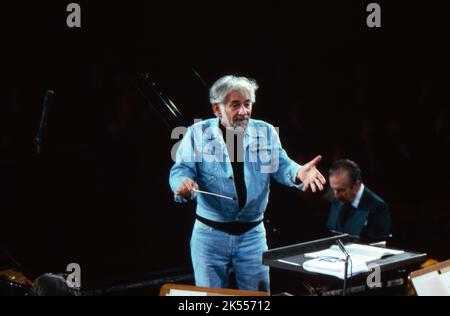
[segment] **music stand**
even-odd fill
[[[338,239],[345,243],[352,242],[356,243],[359,241],[347,234],[340,235],[321,239],[292,245],[268,250],[263,253],[263,264],[267,265],[270,267],[300,273],[303,280],[306,280],[314,284],[331,285],[340,288],[343,281],[336,277],[308,271],[303,268],[303,263],[311,259],[305,257],[305,253],[318,251],[326,249],[335,244]],[[427,254],[409,251],[405,251],[400,254],[394,255],[369,262],[378,265],[380,269],[381,275],[390,275],[401,270],[407,271],[413,269],[418,265],[426,260]],[[373,272],[369,271],[348,278],[354,284],[366,283],[366,279]],[[407,275],[402,275],[402,284],[406,284]],[[337,290],[336,294],[342,294],[342,290]],[[351,289],[347,289],[351,293]]]

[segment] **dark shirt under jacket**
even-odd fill
[[[244,154],[243,137],[238,137],[238,134],[231,131],[227,133],[227,129],[219,123],[219,125],[226,143],[233,171],[234,180],[237,194],[239,209],[241,209],[245,206],[247,198],[247,191],[245,182],[244,167]],[[209,220],[200,216],[196,215],[196,218],[203,223],[209,226],[233,235],[240,235],[248,231],[259,224],[262,221],[245,223],[246,222],[237,222],[223,223]],[[227,138],[234,137],[234,141],[232,142]]]

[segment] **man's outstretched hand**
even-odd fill
[[[198,185],[192,180],[188,178],[185,178],[181,183],[179,189],[174,193],[177,195],[184,197],[184,198],[188,198],[193,194],[194,190],[194,189],[198,189]]]
[[[320,161],[323,158],[319,155],[312,160],[301,167],[297,174],[297,178],[304,184],[303,191],[305,191],[310,187],[313,193],[317,190],[322,191],[326,181],[322,174],[317,170],[316,166]]]

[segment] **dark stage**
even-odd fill
[[[195,203],[176,204],[168,182],[172,147],[179,139],[171,139],[172,129],[178,125],[189,126],[198,118],[206,119],[214,116],[208,98],[208,89],[215,80],[226,74],[244,75],[255,79],[259,86],[252,116],[278,126],[282,143],[291,158],[300,163],[308,162],[318,154],[324,156],[317,168],[326,176],[333,160],[350,157],[361,165],[364,183],[390,204],[392,223],[391,247],[426,253],[438,261],[449,259],[450,201],[448,190],[450,151],[448,25],[446,11],[434,2],[378,2],[382,10],[382,28],[369,28],[366,24],[368,1],[325,1],[300,3],[292,1],[196,1],[78,1],[81,8],[81,28],[69,28],[66,24],[68,1],[22,2],[2,4],[1,31],[2,37],[0,104],[0,270],[14,268],[31,280],[46,272],[65,273],[69,262],[81,265],[83,290],[102,295],[157,295],[161,285],[169,281],[191,284],[193,280],[189,244],[195,213]],[[330,204],[330,190],[317,194],[285,188],[272,180],[269,204],[264,217],[270,249],[330,236],[325,225]],[[159,90],[181,110],[182,118],[176,120],[143,78],[148,73]],[[42,136],[41,153],[37,152],[34,136],[38,133],[46,90],[54,90]],[[272,281],[273,292],[284,292],[284,281],[290,277],[281,275]]]

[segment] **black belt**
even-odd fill
[[[196,219],[203,223],[204,224],[213,228],[227,233],[233,235],[241,235],[245,233],[260,224],[263,221],[251,222],[218,222],[209,220],[198,215],[196,215]]]

